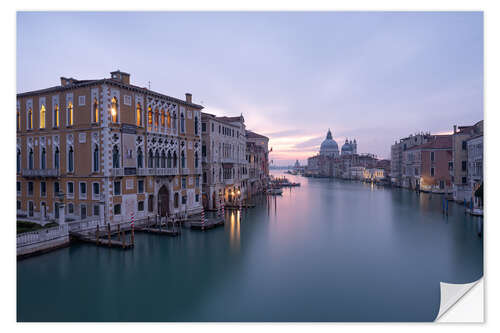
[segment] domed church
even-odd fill
[[[346,137],[346,140],[344,144],[341,149],[341,155],[350,155],[357,154],[357,144],[356,139],[349,141]]]
[[[321,156],[325,156],[338,157],[339,155],[339,150],[337,142],[333,140],[331,130],[330,132],[330,128],[327,133],[326,138],[322,143],[320,147],[320,154]]]

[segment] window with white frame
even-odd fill
[[[86,199],[87,197],[87,191],[86,182],[80,182],[79,185],[79,198],[82,199]]]
[[[79,96],[78,98],[78,102],[79,106],[84,106],[85,104],[85,96]]]
[[[67,182],[67,196],[71,198],[75,197],[74,196],[74,184],[71,180],[70,182]]]
[[[96,182],[95,181],[92,185],[92,191],[93,199],[98,199],[100,194],[100,183]]]

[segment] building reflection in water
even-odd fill
[[[230,246],[232,250],[234,250],[239,251],[240,247],[240,220],[241,218],[240,211],[235,212],[231,210],[230,217]]]

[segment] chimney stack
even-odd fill
[[[457,132],[457,125],[454,125],[453,128],[453,133],[456,134]]]
[[[186,100],[187,103],[192,103],[192,95],[191,93],[187,93],[185,94]]]

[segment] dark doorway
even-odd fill
[[[158,201],[159,206],[158,208],[160,217],[161,216],[168,216],[170,212],[169,211],[169,195],[167,187],[165,185],[160,188],[160,189],[158,193]]]
[[[212,198],[213,208],[215,210],[217,210],[217,200],[215,190],[212,194]]]

